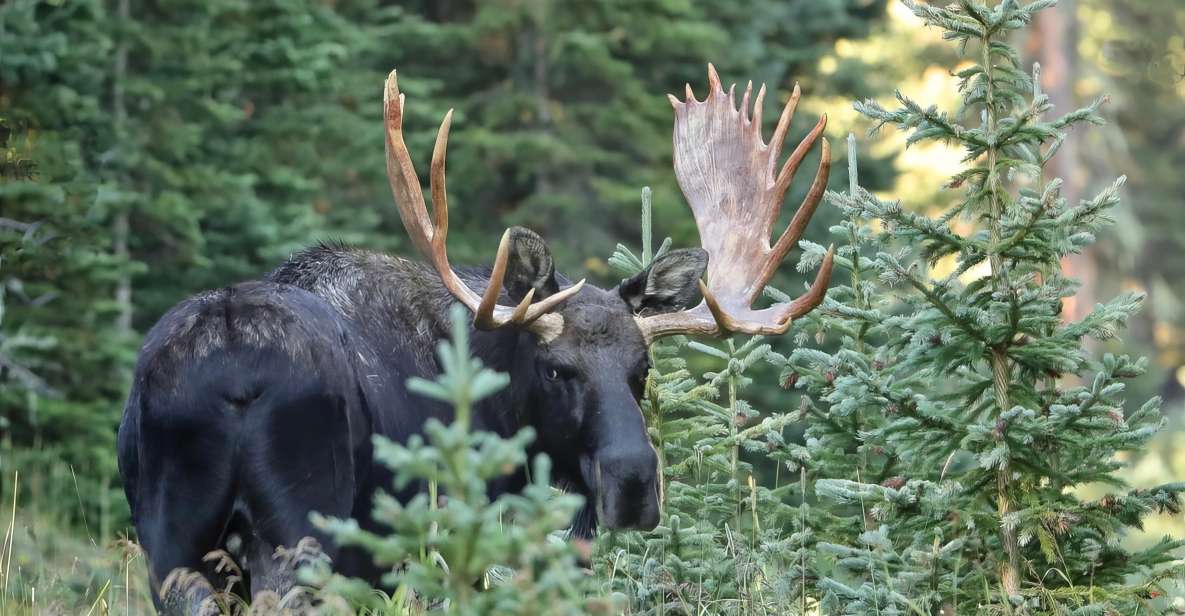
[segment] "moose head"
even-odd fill
[[[689,85],[684,102],[670,96],[675,111],[674,162],[677,180],[696,220],[703,248],[673,250],[656,257],[646,269],[611,289],[600,289],[581,281],[571,284],[556,274],[550,250],[539,236],[525,228],[511,228],[502,236],[485,290],[472,290],[450,265],[446,249],[448,210],[445,177],[446,150],[453,111],[446,113],[435,142],[430,173],[433,214],[430,218],[422,190],[403,137],[404,95],[399,92],[394,70],[387,79],[384,100],[388,175],[400,217],[415,246],[430,263],[449,292],[474,314],[473,326],[480,330],[514,328],[520,337],[510,371],[513,385],[521,394],[523,420],[537,429],[539,449],[552,457],[558,479],[589,498],[586,533],[599,522],[610,528],[652,529],[659,520],[658,458],[649,440],[639,404],[649,369],[647,347],[664,336],[678,335],[781,334],[823,300],[832,270],[833,250],[828,251],[809,291],[795,300],[758,309],[753,306],[791,248],[796,244],[821,200],[830,168],[829,145],[822,140],[821,160],[812,185],[789,225],[771,246],[771,234],[791,179],[826,125],[825,115],[778,169],[779,154],[801,92],[796,85],[768,144],[762,138],[761,118],[765,87],[759,89],[750,112],[751,81],[736,107],[734,85],[725,93],[714,67],[708,65],[709,91],[705,100],[696,100]]]

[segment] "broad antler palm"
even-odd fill
[[[480,297],[451,268],[447,255],[448,209],[445,180],[445,160],[452,110],[446,114],[438,131],[431,162],[430,179],[434,219],[429,217],[419,179],[415,171],[403,137],[404,95],[399,92],[396,73],[392,70],[386,81],[384,93],[384,119],[386,127],[387,172],[401,221],[416,247],[435,269],[449,292],[474,313],[474,327],[487,330],[508,326],[525,327],[549,340],[562,330],[562,319],[558,314],[548,314],[562,302],[579,292],[585,281],[583,280],[532,305],[534,290],[529,290],[516,307],[497,305],[508,263],[510,234],[508,229],[502,236],[487,287]]]
[[[786,229],[771,247],[770,238],[786,192],[803,158],[823,132],[827,116],[823,116],[774,175],[782,145],[801,93],[797,84],[782,113],[768,145],[761,135],[762,105],[766,90],[763,84],[754,99],[752,118],[749,111],[752,82],[746,88],[738,111],[734,101],[735,83],[726,95],[714,66],[708,64],[709,92],[705,101],[696,100],[688,84],[685,102],[669,96],[675,111],[674,138],[674,164],[677,180],[693,213],[703,246],[709,254],[706,284],[700,283],[704,301],[690,310],[636,318],[639,326],[648,341],[674,334],[728,335],[737,332],[751,334],[782,334],[789,328],[792,320],[805,315],[822,302],[831,276],[834,248],[829,249],[809,290],[797,299],[758,310],[751,308],[791,248],[797,243],[822,198],[831,166],[828,140],[822,140],[820,163],[811,188]]]

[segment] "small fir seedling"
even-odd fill
[[[422,436],[412,436],[405,445],[375,436],[375,458],[394,472],[395,492],[415,482],[429,488],[404,504],[388,493],[380,493],[374,501],[374,519],[391,530],[381,535],[361,529],[356,521],[316,517],[316,523],[343,545],[358,545],[373,555],[376,563],[391,568],[382,581],[395,591],[392,595],[378,594],[359,582],[318,572],[323,597],[345,598],[349,604],[380,614],[416,614],[420,613],[561,615],[582,613],[601,605],[586,592],[586,578],[577,562],[576,549],[553,534],[564,528],[582,503],[581,497],[559,493],[550,486],[550,463],[543,455],[534,460],[528,485],[520,494],[505,494],[491,500],[486,483],[528,463],[526,448],[534,436],[528,427],[507,440],[492,433],[470,431],[471,405],[508,385],[508,377],[485,368],[469,354],[467,312],[460,308],[452,312],[452,341],[441,341],[438,352],[442,371],[435,380],[411,379],[409,388],[422,395],[453,404],[456,419],[449,425],[430,418]]]

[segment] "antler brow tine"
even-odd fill
[[[821,304],[825,297],[832,271],[835,251],[834,243],[832,244],[825,255],[815,278],[806,294],[789,303],[788,319],[794,319],[801,318]]]

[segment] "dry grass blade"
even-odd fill
[[[11,575],[13,544],[15,543],[15,525],[17,500],[19,492],[19,471],[14,471],[13,499],[10,524],[6,532],[3,547],[0,551],[0,557],[4,557],[3,576],[3,604],[7,605],[8,599],[8,588]]]

